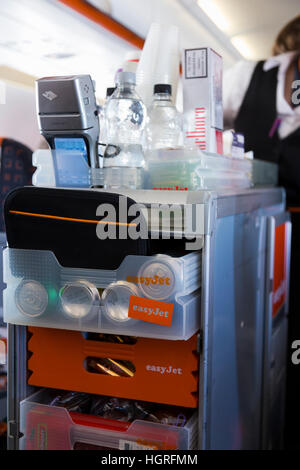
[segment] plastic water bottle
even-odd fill
[[[108,101],[115,90],[115,87],[108,87],[106,91],[106,99],[104,105],[100,106],[99,107],[99,115],[98,113],[99,118],[100,132],[99,138],[100,146],[100,152],[99,157],[101,165],[100,165],[102,169],[103,165],[103,159],[104,147],[107,142],[106,121],[106,108]]]
[[[170,84],[156,84],[154,87],[154,99],[148,111],[148,121],[146,129],[146,144],[147,150],[151,150],[167,148],[174,148],[179,147],[181,135],[181,116],[172,102],[172,88]]]
[[[134,73],[128,72],[118,72],[116,76],[116,89],[107,103],[105,112],[106,120],[107,145],[104,155],[104,184],[106,188],[119,188],[124,187],[134,189],[143,187],[143,170],[145,162],[143,149],[142,145],[143,133],[146,121],[146,109],[141,99],[137,94],[135,90],[136,81]]]
[[[110,98],[114,92],[115,91],[115,87],[108,87],[106,91],[106,99],[104,104],[101,108],[99,115],[100,123],[100,142],[103,143],[107,143],[106,123],[106,110],[107,104]]]

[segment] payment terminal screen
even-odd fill
[[[55,150],[62,151],[74,151],[82,153],[82,155],[85,159],[88,164],[89,164],[88,154],[86,144],[84,139],[79,137],[79,138],[72,137],[68,138],[64,137],[56,137],[55,139],[54,137],[54,142]]]

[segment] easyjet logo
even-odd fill
[[[171,326],[174,305],[169,303],[154,300],[136,296],[131,296],[129,306],[128,313],[128,317],[148,322],[166,326]]]
[[[167,310],[160,310],[159,306],[155,308],[145,307],[138,305],[133,305],[133,311],[136,311],[146,313],[147,316],[158,316],[168,318],[170,312]]]
[[[141,439],[137,439],[137,444],[144,447],[153,449],[154,450],[163,449],[162,443],[154,443],[151,441],[149,441]]]
[[[174,187],[176,188],[172,187],[154,187],[151,189],[156,190],[167,190],[171,191],[169,190],[184,191],[188,191],[188,188],[187,187],[183,188],[181,188],[178,186]]]
[[[129,282],[137,284],[143,284],[147,286],[151,284],[152,285],[162,285],[170,286],[171,284],[171,279],[168,277],[160,277],[157,275],[153,276],[155,277],[143,277],[131,276],[127,276],[126,280]]]
[[[146,370],[149,371],[156,372],[162,374],[162,375],[167,374],[182,375],[182,369],[180,368],[175,368],[171,365],[168,367],[159,366],[155,365],[146,365]]]

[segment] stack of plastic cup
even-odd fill
[[[164,25],[157,23],[153,23],[150,28],[145,43],[137,69],[137,91],[147,108],[151,103],[153,98],[153,89],[155,84],[171,84],[173,92],[173,99],[176,100],[176,93],[179,75],[179,61],[180,57],[179,48],[179,32],[177,27],[172,25]]]

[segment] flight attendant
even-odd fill
[[[289,332],[287,406],[286,414],[287,418],[286,447],[300,447],[299,431],[300,415],[300,366],[293,365],[291,361],[291,345],[294,340],[300,340],[300,104],[300,14],[287,24],[278,35],[273,46],[273,56],[266,60],[257,62],[243,61],[238,63],[224,74],[224,122],[226,128],[234,128],[236,132],[244,134],[246,151],[253,150],[255,158],[271,161],[279,164],[279,185],[285,187],[287,198],[287,207],[291,214],[292,222],[292,242],[289,317]]]

